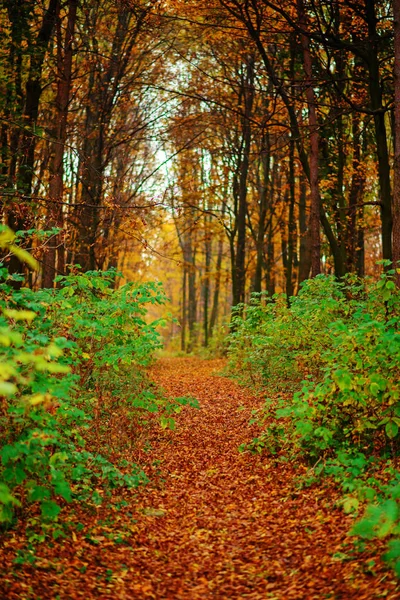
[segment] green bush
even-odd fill
[[[127,418],[132,420],[144,410],[152,412],[161,411],[161,426],[174,426],[171,414],[187,402],[170,402],[161,397],[146,378],[144,368],[150,363],[153,352],[161,346],[156,322],[146,323],[146,306],[150,303],[164,303],[165,297],[159,283],[127,284],[117,290],[113,289],[116,273],[112,271],[104,272],[75,273],[58,279],[59,288],[50,290],[15,289],[6,269],[1,267],[0,300],[0,419],[1,440],[0,461],[0,523],[9,524],[27,505],[40,506],[39,520],[46,529],[46,523],[56,521],[64,503],[79,498],[96,504],[101,501],[96,487],[102,483],[110,490],[119,486],[136,487],[147,479],[139,467],[133,465],[122,470],[103,453],[85,442],[95,439],[97,432],[92,430],[99,413],[107,411],[111,399],[111,409],[123,404]],[[32,257],[14,245],[14,236],[7,228],[0,230],[0,245],[35,267]],[[53,534],[56,538],[60,531],[53,527]]]
[[[263,294],[255,294],[248,306],[244,307],[243,317],[240,309],[232,319],[232,332],[230,336],[228,355],[231,370],[242,377],[244,381],[251,382],[261,388],[268,386],[268,389],[292,390],[308,372],[318,376],[322,350],[329,348],[330,340],[327,324],[347,312],[346,299],[341,286],[333,277],[319,277],[304,283],[298,296],[293,298],[289,307],[284,294],[276,295],[271,299]]]
[[[400,297],[389,272],[365,291],[358,282],[340,283],[329,277],[319,277],[306,283],[288,308],[281,297],[264,305],[258,301],[247,307],[243,317],[237,317],[230,347],[230,365],[240,373],[250,373],[253,380],[262,387],[270,383],[281,391],[296,388],[295,394],[273,401],[267,401],[262,418],[269,423],[261,440],[273,452],[282,447],[290,448],[292,453],[314,459],[331,454],[344,447],[353,446],[374,451],[393,449],[397,444],[400,421],[400,343],[398,310],[400,305]]]
[[[399,328],[400,294],[393,281],[394,271],[389,269],[375,282],[360,281],[353,278],[340,282],[331,277],[320,276],[304,284],[297,298],[292,298],[289,307],[281,295],[269,300],[255,298],[235,320],[230,347],[230,367],[246,381],[250,381],[261,389],[276,389],[277,398],[267,400],[263,409],[253,417],[262,425],[261,435],[240,449],[283,455],[293,460],[300,459],[310,461],[314,472],[333,477],[344,491],[343,506],[346,511],[358,510],[368,503],[364,518],[353,528],[353,534],[369,539],[400,534],[398,503],[400,496],[400,476],[390,460],[387,467],[385,461],[396,456],[399,450],[400,408],[400,332]],[[397,538],[391,540],[387,556],[400,575],[400,544]],[[391,477],[387,484],[388,469]]]

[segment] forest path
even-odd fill
[[[150,438],[138,453],[137,461],[150,477],[149,485],[125,494],[126,505],[115,511],[106,502],[88,518],[86,513],[75,509],[70,518],[74,526],[82,519],[86,528],[51,545],[38,547],[35,568],[26,566],[12,574],[14,582],[3,597],[9,599],[59,600],[81,598],[113,599],[230,600],[248,599],[257,600],[295,600],[400,598],[394,579],[376,556],[367,553],[357,554],[350,561],[351,544],[347,534],[353,519],[332,507],[337,493],[327,486],[298,489],[293,480],[302,472],[268,457],[238,452],[238,447],[258,432],[249,428],[248,423],[252,410],[263,402],[234,382],[218,374],[224,365],[224,361],[189,358],[161,359],[152,370],[153,379],[171,396],[193,396],[200,401],[200,409],[186,407],[176,417],[176,431],[162,430],[159,425],[150,427]],[[372,571],[366,569],[366,559],[377,561]],[[343,560],[336,560],[334,553],[342,553]]]
[[[194,396],[200,401],[200,409],[184,409],[177,419],[177,428],[175,432],[165,431],[152,445],[151,460],[158,460],[163,481],[155,487],[148,486],[141,492],[139,501],[149,516],[138,515],[138,533],[137,546],[131,558],[129,574],[125,578],[118,597],[193,599],[316,599],[327,598],[342,599],[399,598],[400,594],[377,567],[375,574],[365,573],[364,556],[350,562],[335,561],[333,554],[346,551],[342,543],[350,543],[346,533],[351,525],[351,517],[345,517],[340,510],[332,510],[332,490],[328,488],[296,489],[292,479],[300,473],[289,466],[264,457],[238,452],[238,446],[252,437],[248,424],[253,409],[263,402],[234,382],[218,375],[224,365],[223,361],[202,361],[190,358],[161,359],[151,372],[155,381],[164,388],[169,396]]]

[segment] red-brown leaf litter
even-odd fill
[[[220,374],[225,362],[221,360],[202,360],[194,358],[163,358],[152,368],[152,377],[171,396],[190,396],[199,399],[200,409],[186,407],[176,417],[176,430],[163,430],[157,423],[150,431],[150,436],[136,458],[151,480],[148,485],[123,495],[128,505],[118,511],[103,507],[90,516],[71,509],[71,518],[84,523],[85,529],[51,546],[40,545],[36,550],[37,560],[35,568],[28,565],[15,566],[12,562],[22,535],[16,531],[7,534],[0,552],[2,581],[0,597],[10,599],[73,599],[77,598],[202,600],[271,599],[399,599],[400,590],[392,573],[380,559],[383,548],[374,547],[357,553],[348,534],[353,518],[334,506],[339,494],[328,484],[301,487],[295,483],[308,467],[296,467],[265,455],[238,452],[238,447],[257,433],[256,426],[247,426],[252,411],[264,401]],[[115,540],[112,535],[119,531],[123,539]]]

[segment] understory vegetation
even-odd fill
[[[354,525],[350,533],[362,541],[377,538],[388,538],[388,548],[386,556],[400,576],[400,473],[398,469],[400,416],[400,335],[399,324],[400,294],[394,283],[395,271],[389,269],[376,281],[361,280],[352,276],[340,282],[331,276],[319,276],[304,283],[299,294],[288,303],[284,295],[276,295],[272,300],[263,295],[254,295],[250,303],[239,307],[232,323],[229,351],[230,368],[242,381],[270,394],[262,410],[254,413],[254,420],[262,425],[262,434],[240,449],[275,455],[279,460],[306,461],[310,464],[307,484],[324,475],[331,477],[343,490],[342,506],[345,511],[363,515]]]
[[[18,276],[12,276],[2,267],[0,286],[0,517],[1,527],[8,527],[20,517],[27,523],[29,542],[43,541],[48,534],[55,538],[65,535],[67,527],[60,513],[66,503],[77,501],[85,506],[97,506],[117,488],[136,488],[148,480],[140,467],[129,460],[129,449],[135,446],[140,429],[149,413],[157,413],[160,427],[174,428],[173,414],[191,400],[184,398],[167,400],[149,380],[144,369],[150,364],[154,351],[162,345],[156,328],[160,322],[146,322],[147,305],[166,302],[160,283],[126,284],[114,290],[114,283],[118,274],[113,270],[81,273],[78,269],[57,279],[57,289],[32,290],[18,285]],[[36,263],[28,253],[14,245],[14,234],[4,226],[0,233],[0,245],[34,267]]]

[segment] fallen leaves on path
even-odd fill
[[[75,510],[70,517],[85,522],[85,531],[50,547],[39,547],[37,567],[22,566],[19,570],[12,566],[13,544],[11,534],[2,550],[7,566],[2,583],[3,597],[12,599],[82,598],[207,600],[322,599],[360,600],[382,598],[392,600],[400,598],[400,591],[393,576],[379,559],[380,549],[354,553],[352,541],[347,535],[353,519],[334,507],[337,492],[327,486],[300,489],[293,483],[301,470],[267,457],[238,452],[238,446],[249,440],[256,431],[249,430],[248,423],[252,410],[263,402],[218,373],[223,368],[223,360],[203,361],[190,358],[161,359],[152,370],[153,379],[164,388],[169,396],[192,396],[199,400],[201,409],[185,408],[177,417],[176,431],[153,428],[149,445],[138,450],[137,462],[143,466],[151,481],[146,487],[124,495],[127,507],[118,511],[105,506],[89,518]]]

